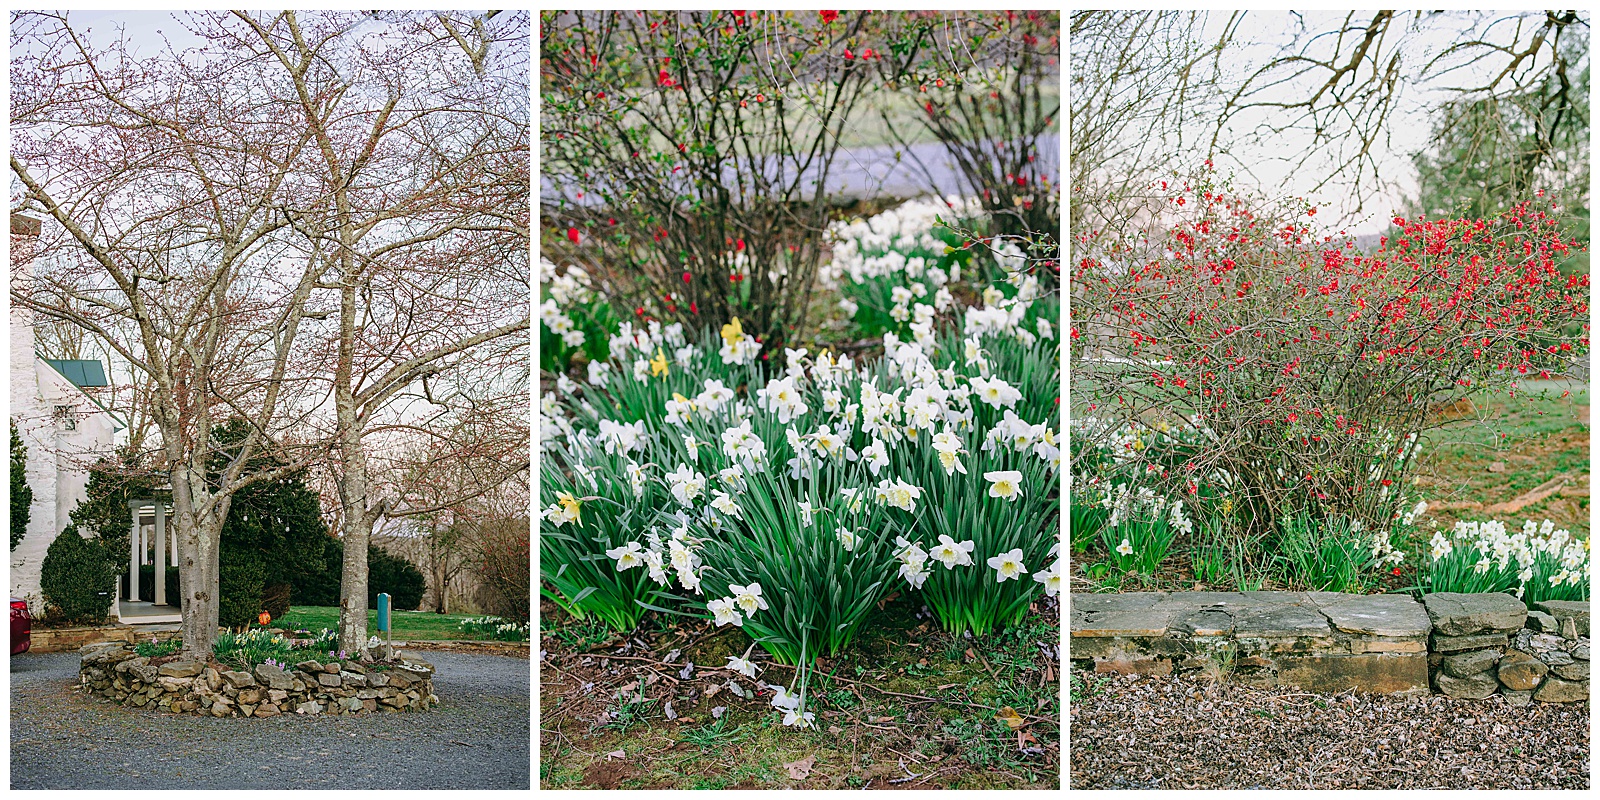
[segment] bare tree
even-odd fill
[[[297,102],[308,117],[328,104],[339,111],[334,125],[312,128],[316,157],[309,162],[325,192],[316,206],[293,209],[291,223],[310,249],[325,253],[326,277],[317,287],[335,292],[336,326],[310,354],[320,373],[330,375],[335,418],[330,435],[344,549],[339,631],[342,650],[365,651],[368,591],[367,546],[378,519],[426,513],[449,503],[387,493],[373,475],[372,452],[394,425],[430,438],[435,454],[451,453],[448,435],[431,435],[451,401],[435,394],[429,381],[458,370],[469,353],[492,353],[494,371],[512,370],[529,359],[526,347],[485,347],[530,330],[528,238],[527,16],[521,13],[474,20],[464,35],[442,15],[395,17],[388,24],[404,45],[383,41],[344,46],[336,62],[324,53],[357,19],[330,15],[303,22],[291,11],[264,21],[237,14],[252,30],[264,56],[273,59],[291,76]],[[525,398],[528,384],[490,380]],[[404,400],[423,399],[421,413]],[[525,469],[526,458],[515,460],[510,469]]]
[[[290,437],[308,383],[291,365],[307,299],[322,276],[322,261],[299,252],[281,237],[288,222],[281,208],[305,203],[306,189],[295,168],[311,141],[310,129],[328,118],[306,119],[280,100],[284,82],[237,48],[210,47],[184,55],[170,44],[160,56],[136,60],[125,40],[97,46],[62,13],[18,13],[13,16],[12,172],[22,188],[17,208],[40,212],[52,222],[41,237],[39,272],[12,283],[12,301],[49,319],[64,321],[91,332],[152,383],[149,400],[171,489],[182,576],[183,638],[186,653],[209,654],[218,624],[217,586],[220,531],[234,493],[251,483],[273,479],[319,457],[321,448],[300,446]],[[250,433],[226,451],[211,438],[215,425],[232,418],[244,421]],[[263,451],[273,453],[284,467],[250,473],[245,466]]]

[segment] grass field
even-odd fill
[[[392,618],[394,627],[393,636],[395,640],[437,641],[442,640],[488,640],[489,636],[479,633],[469,633],[461,629],[460,622],[480,615],[439,614],[425,611],[395,611]],[[293,606],[284,617],[273,621],[272,626],[313,631],[324,629],[337,630],[339,609],[335,607]],[[368,632],[376,636],[377,614],[373,609],[368,616]]]

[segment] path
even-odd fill
[[[424,656],[438,668],[434,681],[443,706],[431,712],[352,717],[286,715],[267,719],[217,718],[161,714],[111,705],[76,691],[78,653],[26,654],[11,657],[11,777],[13,789],[388,789],[528,789],[530,785],[530,662],[525,658],[434,651]]]

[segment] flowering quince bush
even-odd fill
[[[1392,565],[1401,557],[1388,536],[1414,522],[1406,479],[1415,462],[1420,432],[1443,423],[1428,410],[1492,391],[1516,395],[1521,380],[1558,374],[1589,348],[1587,275],[1563,275],[1556,264],[1580,248],[1557,228],[1558,207],[1526,201],[1493,219],[1398,219],[1375,253],[1358,253],[1350,237],[1313,231],[1315,209],[1298,200],[1271,203],[1246,199],[1208,171],[1156,188],[1161,200],[1137,230],[1077,232],[1070,337],[1075,379],[1086,389],[1081,434],[1074,432],[1074,491],[1109,505],[1138,486],[1183,503],[1192,515],[1221,515],[1235,528],[1279,543],[1306,538],[1287,532],[1290,520],[1317,520],[1315,548],[1352,535],[1371,538],[1366,569]]]
[[[846,648],[878,603],[896,591],[921,596],[949,631],[983,634],[1019,621],[1034,598],[1059,591],[1061,568],[1055,535],[1060,461],[1056,404],[1058,377],[1055,340],[1017,334],[1032,301],[1018,299],[996,291],[941,332],[930,321],[909,341],[887,332],[884,357],[859,366],[848,356],[790,348],[768,360],[737,317],[690,340],[680,324],[623,324],[609,342],[611,360],[590,364],[588,382],[563,382],[541,402],[541,573],[548,595],[575,612],[592,611],[619,630],[631,629],[644,609],[704,615],[719,626],[737,626],[781,662],[800,665],[800,697],[811,662]],[[789,725],[811,720],[798,704],[784,709]]]
[[[1546,519],[1541,525],[1527,520],[1520,531],[1511,534],[1502,521],[1458,521],[1450,533],[1436,532],[1429,543],[1429,567],[1424,576],[1426,590],[1436,592],[1513,592],[1531,607],[1536,603],[1547,600],[1588,600],[1592,566],[1589,559],[1589,540],[1575,537]]]

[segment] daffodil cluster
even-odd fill
[[[1430,542],[1430,588],[1434,591],[1512,591],[1529,602],[1553,599],[1587,599],[1590,579],[1589,540],[1572,536],[1568,530],[1556,528],[1550,519],[1538,524],[1528,519],[1520,530],[1512,532],[1502,521],[1458,521],[1448,536],[1442,531],[1435,533]]]

